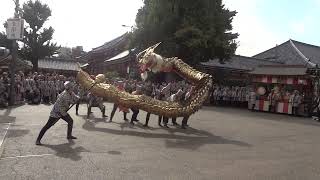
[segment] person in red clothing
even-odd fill
[[[112,120],[117,109],[119,108],[120,109],[118,110],[123,112],[124,120],[127,121],[128,121],[127,117],[127,113],[129,113],[129,109],[120,105],[116,103],[114,103],[114,105],[110,115],[110,119],[109,122],[112,122]],[[119,82],[116,82],[115,86],[121,91],[122,91],[126,90],[124,88],[124,83],[121,81],[117,81]]]

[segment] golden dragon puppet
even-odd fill
[[[105,79],[104,75],[97,75],[95,80],[91,79],[89,74],[80,69],[77,76],[77,80],[80,85],[86,89],[90,89],[91,92],[97,96],[104,97],[113,102],[128,108],[135,107],[151,113],[168,117],[180,117],[189,116],[199,110],[204,102],[207,98],[212,84],[212,77],[208,74],[195,70],[180,59],[176,57],[170,58],[165,58],[154,52],[155,48],[161,43],[158,43],[139,53],[137,56],[138,63],[140,67],[142,79],[146,79],[146,71],[159,72],[175,72],[188,81],[194,87],[190,97],[187,101],[181,103],[177,102],[169,102],[155,99],[145,95],[133,95],[123,91],[119,91],[114,85],[103,83]]]

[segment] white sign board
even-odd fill
[[[7,22],[7,26],[6,31],[8,40],[9,39],[22,40],[24,35],[24,20],[22,19],[16,18],[12,18],[14,19],[8,19]]]

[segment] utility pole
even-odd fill
[[[10,79],[10,93],[9,104],[10,106],[14,105],[15,101],[15,69],[17,57],[17,50],[18,46],[16,40],[17,39],[12,39],[12,60],[9,67]],[[19,18],[19,0],[15,0],[15,9],[14,18]]]
[[[319,96],[318,92],[319,94],[319,84],[320,86],[319,82],[320,84],[320,79],[319,68],[318,64],[316,64],[315,69],[315,78],[313,79],[314,81],[314,89],[315,91]]]

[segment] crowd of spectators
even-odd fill
[[[15,74],[14,93],[14,105],[19,105],[24,103],[33,104],[41,104],[39,103],[51,104],[55,102],[58,94],[65,90],[63,85],[65,81],[75,81],[75,77],[72,76],[68,77],[54,73],[41,73],[36,72],[32,73],[25,73],[21,71]],[[10,77],[7,72],[3,72],[0,76],[0,107],[7,107],[10,101]]]

